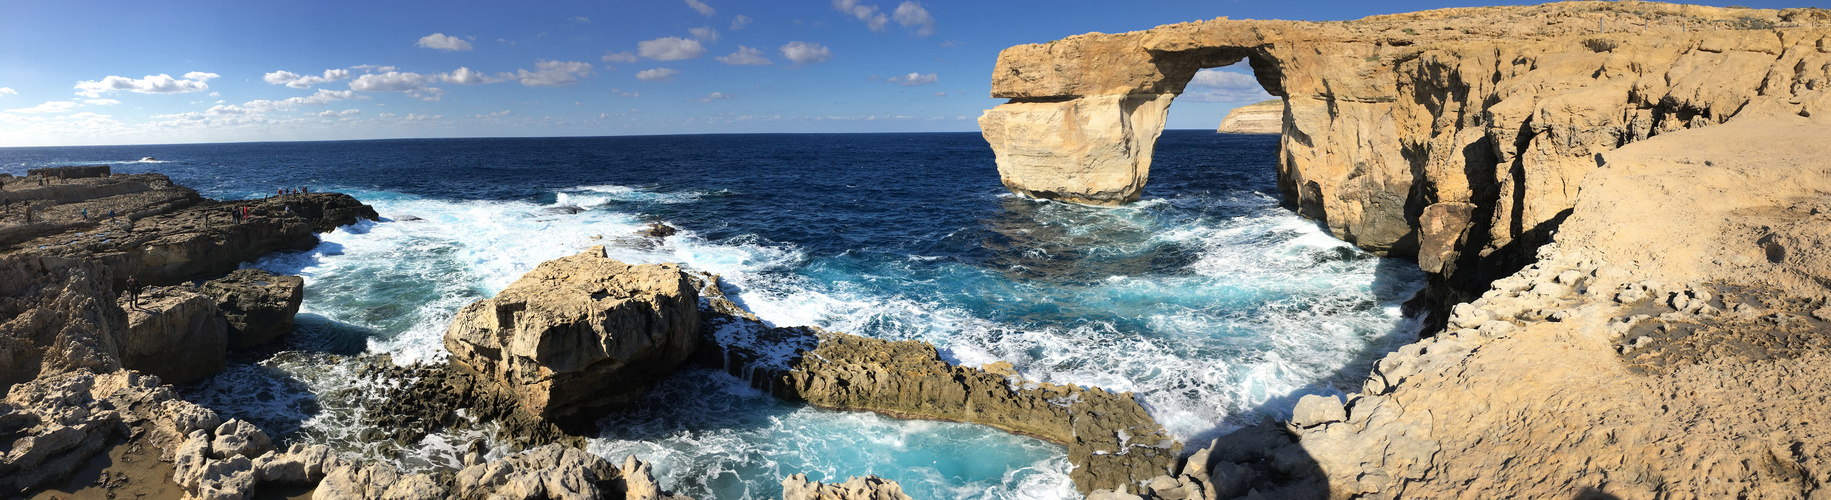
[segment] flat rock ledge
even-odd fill
[[[933,345],[922,341],[889,341],[820,330],[818,348],[804,353],[782,379],[785,396],[828,409],[871,411],[897,417],[977,423],[1066,445],[1071,463],[1077,465],[1071,476],[1081,491],[1118,487],[1170,472],[1183,447],[1136,402],[1131,393],[1112,393],[1099,388],[1031,382],[1018,378],[1007,363],[984,369],[952,365],[941,358]]]

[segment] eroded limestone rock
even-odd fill
[[[583,253],[542,263],[493,298],[473,303],[458,312],[444,338],[453,366],[472,372],[517,400],[528,414],[555,421],[595,418],[602,410],[630,403],[646,391],[650,383],[669,373],[696,349],[699,325],[696,290],[677,264],[631,266],[606,257],[601,246]]]
[[[1170,472],[1183,447],[1146,412],[1129,393],[1113,393],[1097,388],[1030,382],[977,368],[952,365],[941,359],[932,344],[918,341],[889,341],[818,330],[819,346],[798,356],[781,380],[777,393],[825,408],[872,411],[902,418],[938,419],[983,424],[1068,445],[1069,459],[1077,468],[1070,474],[1081,491],[1118,487]]]
[[[141,294],[136,307],[124,294],[119,300],[119,307],[128,310],[128,332],[121,358],[123,367],[154,375],[173,383],[184,383],[194,381],[222,370],[226,362],[228,343],[227,327],[213,298],[200,293],[194,287],[180,285],[153,288]]]
[[[1570,213],[1584,178],[1598,168],[1597,155],[1658,135],[1741,120],[1782,116],[1831,117],[1831,54],[1825,50],[1831,24],[1821,10],[1724,8],[1658,3],[1563,2],[1540,5],[1455,9],[1377,16],[1342,23],[1215,19],[1118,34],[1089,33],[1046,43],[1013,46],[1001,52],[992,77],[992,97],[1011,99],[980,117],[982,133],[995,151],[1002,180],[1014,192],[1081,203],[1112,204],[1137,199],[1148,175],[1149,157],[1169,100],[1180,94],[1198,69],[1248,61],[1265,91],[1284,100],[1278,182],[1286,202],[1342,239],[1381,255],[1417,256],[1432,277],[1431,300],[1439,309],[1475,299],[1491,281],[1524,267]]]
[[[805,474],[793,474],[782,480],[783,492],[783,500],[913,500],[910,496],[904,493],[898,483],[875,476],[853,477],[842,483],[826,484],[816,481],[808,481]]]
[[[237,349],[263,344],[291,331],[295,317],[303,301],[303,278],[296,276],[284,276],[257,269],[239,269],[221,278],[206,282],[200,287],[200,292],[215,299],[219,310],[226,321],[228,348]]]

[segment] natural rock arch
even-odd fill
[[[1093,33],[1003,50],[993,74],[992,96],[1012,99],[980,117],[982,132],[996,153],[1001,179],[1015,193],[1079,203],[1109,205],[1134,202],[1142,191],[1169,104],[1198,69],[1249,60],[1262,86],[1286,102],[1278,181],[1286,203],[1326,225],[1335,236],[1382,255],[1415,256],[1431,277],[1433,303],[1465,302],[1492,280],[1524,265],[1570,211],[1581,179],[1596,167],[1598,154],[1668,131],[1700,127],[1750,116],[1831,116],[1831,10],[1721,8],[1660,3],[1587,1],[1530,6],[1447,9],[1339,22],[1210,20],[1120,34]]]

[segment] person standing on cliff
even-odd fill
[[[127,282],[126,291],[130,300],[130,308],[134,309],[138,309],[137,302],[139,297],[140,285],[136,277],[130,276]]]

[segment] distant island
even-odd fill
[[[1282,99],[1274,99],[1235,108],[1222,120],[1217,130],[1218,133],[1248,134],[1282,134],[1284,108]]]

